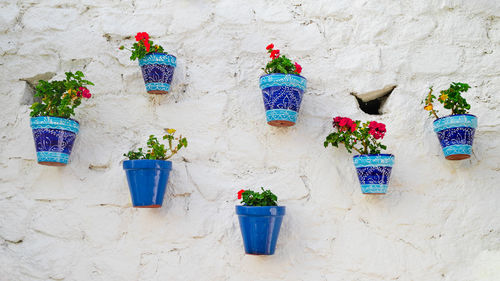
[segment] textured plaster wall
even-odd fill
[[[0,10],[0,280],[387,280],[500,280],[500,157],[500,2],[495,0],[391,1],[344,0],[334,1],[246,1],[242,0],[104,1],[24,1],[2,0]],[[69,165],[62,168],[39,166],[36,161],[29,121],[32,92],[29,84],[39,79],[61,78],[65,71],[82,69],[96,86],[90,89],[95,96],[76,111],[81,128]],[[322,141],[331,129],[331,117],[338,115],[385,122],[389,130],[384,141],[397,159],[387,196],[362,196],[349,153],[341,149],[323,149]],[[175,128],[189,139],[189,147],[176,158],[162,209],[133,209],[121,164],[123,152],[142,144],[150,133],[159,134],[167,127]],[[459,162],[445,161],[432,127],[432,121],[421,108],[420,101],[431,84],[440,90],[452,81],[463,81],[474,85],[466,95],[479,119],[472,159]],[[276,128],[267,125],[257,77],[268,59],[264,47],[271,42],[302,65],[309,82],[296,127]],[[239,226],[234,211],[236,191],[242,188],[271,187],[287,210],[274,257],[244,256]],[[171,93],[160,98],[146,94],[140,70],[118,46],[133,43],[133,34],[144,30],[179,58]],[[360,111],[351,92],[361,93],[378,89],[390,84],[398,85],[384,106],[382,116],[370,116]]]

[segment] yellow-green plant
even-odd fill
[[[467,102],[466,99],[461,96],[461,93],[467,92],[470,87],[468,84],[459,82],[457,83],[453,82],[448,89],[440,91],[440,95],[437,100],[442,104],[445,109],[451,109],[451,115],[462,114],[466,114],[470,108],[470,106]],[[431,116],[433,115],[436,119],[440,117],[437,114],[438,111],[434,108],[433,103],[437,97],[433,93],[433,88],[432,86],[428,89],[430,90],[425,99],[423,103],[425,104],[424,109],[428,111]]]
[[[126,154],[122,154],[130,159],[129,160],[149,159],[150,160],[167,160],[177,153],[182,147],[187,147],[188,144],[187,139],[182,137],[182,134],[178,137],[174,137],[176,130],[174,129],[166,129],[166,133],[163,137],[164,140],[167,140],[167,147],[165,144],[161,144],[158,140],[154,135],[150,135],[147,144],[147,150],[145,153],[141,147],[136,151],[130,151]],[[174,141],[177,141],[177,144],[174,144]]]

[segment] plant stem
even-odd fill
[[[363,146],[364,150],[363,148],[364,153],[361,154],[368,154],[367,144],[366,141],[364,141],[362,142]]]
[[[435,110],[433,108],[432,113],[436,118],[437,120],[439,118],[438,115],[437,115]]]
[[[433,87],[430,87],[430,92],[428,94],[427,103],[428,103],[432,106],[433,106],[432,103],[432,98],[431,96],[433,91]],[[431,112],[436,118],[437,119],[439,118],[434,109],[432,109]]]
[[[353,147],[354,150],[361,154],[363,154],[360,150],[355,147]]]

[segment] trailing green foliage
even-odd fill
[[[87,80],[83,79],[84,75],[81,71],[76,71],[75,73],[69,72],[65,73],[67,79],[60,81],[53,81],[49,82],[42,80],[40,80],[36,87],[36,92],[34,96],[41,98],[41,102],[32,103],[30,117],[44,116],[50,116],[55,117],[68,118],[74,114],[74,109],[80,105],[82,98],[90,98],[91,95],[85,86],[94,84]]]
[[[261,193],[252,191],[253,190],[241,190],[238,195],[239,199],[242,199],[241,204],[242,203],[247,206],[277,206],[277,196],[270,191],[271,190],[266,190],[265,191],[263,187],[261,187],[262,191]]]
[[[459,82],[453,82],[448,89],[440,91],[440,95],[437,100],[442,104],[445,109],[451,109],[451,115],[462,114],[466,114],[470,108],[470,104],[467,103],[466,99],[461,96],[461,94],[467,92],[470,87],[468,84]],[[438,111],[434,109],[433,103],[436,98],[432,93],[434,88],[430,87],[430,90],[425,99],[422,103],[425,103],[424,109],[428,111],[430,115],[434,115],[434,117],[439,118],[437,114]]]
[[[183,147],[188,147],[187,139],[182,137],[182,135],[177,138],[174,135],[176,131],[175,129],[166,129],[167,134],[163,135],[163,139],[167,141],[168,146],[162,145],[154,135],[150,135],[146,145],[148,149],[145,153],[141,147],[136,151],[130,151],[126,154],[122,154],[130,159],[129,160],[147,159],[152,160],[166,160],[170,158],[174,155]],[[177,144],[174,144],[174,141],[177,141]]]

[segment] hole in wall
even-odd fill
[[[48,81],[56,75],[56,73],[50,72],[45,72],[47,73],[38,74],[32,77],[18,79],[22,81],[26,82],[25,88],[22,95],[20,102],[21,105],[30,105],[34,102],[36,101],[40,101],[39,98],[35,98],[34,96],[36,92],[35,87],[39,80],[44,80]]]
[[[25,84],[25,88],[22,94],[22,96],[20,100],[20,104],[23,105],[30,105],[34,103],[37,98],[34,97],[35,93],[35,89],[33,85],[27,82]]]
[[[371,115],[381,115],[382,111],[381,110],[387,99],[396,87],[398,85],[391,85],[383,87],[385,88],[363,93],[354,93],[356,92],[351,93],[356,99],[358,103],[360,109],[364,112]]]

